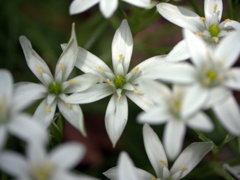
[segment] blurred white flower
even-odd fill
[[[163,141],[166,152],[168,156],[171,160],[175,159],[180,152],[182,148],[183,141],[185,136],[186,126],[196,129],[208,132],[213,129],[213,125],[210,119],[204,113],[199,111],[201,105],[196,108],[192,109],[192,106],[196,106],[193,104],[187,104],[190,106],[184,106],[185,97],[186,97],[187,88],[185,87],[174,85],[172,93],[168,87],[156,82],[148,80],[144,84],[145,88],[151,87],[151,90],[146,91],[151,99],[152,98],[156,105],[150,109],[145,112],[142,112],[138,117],[138,121],[142,123],[157,124],[161,124],[166,123],[163,135]]]
[[[127,175],[134,180],[164,180],[168,179],[175,180],[179,180],[181,179],[191,172],[194,168],[202,159],[213,147],[213,143],[209,142],[196,142],[191,144],[181,153],[172,166],[169,171],[167,158],[161,142],[158,138],[157,134],[145,123],[143,130],[144,143],[146,152],[151,163],[155,171],[156,176],[149,173],[139,168],[135,168],[132,162],[129,157],[125,153],[121,154],[119,162],[117,167],[114,167],[104,172],[105,176],[112,180],[117,180],[115,179],[121,180],[126,179]]]
[[[168,3],[158,3],[157,8],[158,12],[165,18],[171,22],[181,27],[190,31],[203,38],[207,42],[209,47],[215,47],[216,45],[223,37],[228,35],[228,33],[234,30],[240,30],[240,23],[233,20],[227,19],[220,23],[222,15],[223,5],[222,0],[204,0],[204,7],[205,17],[201,17],[195,13],[185,8],[172,5]],[[187,46],[185,40],[179,42],[169,54],[167,60],[172,61],[176,61],[185,60],[189,58],[189,54],[187,50]]]
[[[79,0],[75,0],[71,3],[70,8],[70,14],[76,14],[81,13],[85,11],[98,3],[99,3],[100,10],[104,16],[106,18],[107,18],[111,17],[113,13],[114,13],[118,6],[118,0]],[[123,1],[141,8],[150,8],[154,5],[151,2],[151,0],[121,0]]]
[[[28,95],[35,100],[43,98],[45,99],[40,103],[33,116],[37,120],[46,127],[48,127],[53,119],[57,105],[59,110],[66,120],[76,128],[81,131],[82,135],[86,135],[82,111],[79,105],[71,104],[65,102],[65,98],[66,94],[70,94],[76,92],[87,89],[98,80],[96,76],[89,74],[81,75],[69,80],[67,80],[75,65],[78,49],[76,37],[73,24],[72,30],[72,34],[70,39],[58,61],[56,66],[54,78],[47,65],[41,58],[32,48],[30,41],[24,36],[22,36],[19,38],[26,60],[27,64],[31,70],[42,83],[43,84],[29,83],[22,83],[18,84],[22,94]],[[35,91],[34,98],[30,94]]]
[[[76,66],[85,73],[91,73],[97,75],[101,80],[99,83],[84,92],[73,94],[65,99],[70,103],[81,104],[93,102],[101,99],[110,95],[112,96],[107,108],[105,118],[105,124],[107,132],[114,147],[123,131],[128,119],[128,108],[127,97],[131,99],[136,104],[141,108],[145,110],[151,108],[152,103],[149,99],[145,97],[144,93],[138,86],[139,82],[144,78],[154,78],[156,73],[152,70],[164,57],[160,56],[153,57],[139,64],[128,73],[129,66],[132,54],[133,44],[132,35],[128,24],[126,20],[123,20],[120,26],[115,33],[112,44],[112,60],[114,72],[101,60],[97,57],[84,49],[80,47]]]
[[[7,133],[9,132],[13,134],[17,137],[21,139],[25,140],[30,143],[38,142],[38,143],[46,141],[47,137],[47,133],[44,128],[34,121],[33,121],[32,117],[22,112],[22,110],[28,106],[31,100],[28,99],[25,95],[20,93],[18,88],[14,89],[12,76],[9,71],[0,69],[0,149],[2,148],[5,142],[7,137]]]
[[[70,169],[77,165],[83,157],[85,153],[85,148],[81,144],[77,143],[68,143],[59,146],[53,150],[48,154],[42,144],[33,144],[28,146],[27,149],[26,158],[19,154],[11,151],[6,151],[1,153],[0,160],[0,168],[11,176],[15,177],[20,180],[33,180],[31,179],[38,180],[98,180],[84,175],[78,175],[71,172],[70,173]]]

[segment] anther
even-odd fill
[[[123,56],[121,53],[119,56],[119,63],[121,63]]]
[[[143,92],[139,90],[135,90],[134,93],[138,94]]]
[[[219,38],[217,37],[213,37],[213,38],[216,44],[217,43],[219,42]]]
[[[72,80],[68,81],[70,84],[76,84],[77,82],[77,80]]]
[[[98,67],[101,72],[105,72],[104,71],[99,65]]]
[[[231,22],[231,19],[225,19],[224,22],[226,23],[227,22]]]
[[[159,161],[165,166],[167,166],[167,163],[165,161],[161,160]]]
[[[182,171],[189,169],[188,168],[184,166],[179,169]]]
[[[61,71],[65,70],[64,69],[64,64],[62,63],[60,63],[61,67]]]
[[[139,70],[141,68],[137,67],[136,67],[134,71],[134,74],[136,74]]]
[[[206,18],[204,17],[200,17],[200,21],[201,20],[205,22],[206,20]]]
[[[198,36],[201,36],[205,34],[202,32],[200,32],[195,34]]]
[[[40,74],[42,74],[43,73],[42,68],[38,65],[37,67]]]
[[[122,96],[121,94],[118,94],[117,102],[119,102]]]
[[[45,108],[46,112],[50,113],[51,111],[47,105]]]
[[[111,79],[106,79],[106,81],[108,84],[108,85],[112,86],[112,84],[110,80]]]
[[[217,6],[219,5],[215,4],[214,8],[213,13],[216,13],[217,9]]]
[[[71,104],[70,103],[66,103],[66,104],[69,110],[70,108],[71,110]]]

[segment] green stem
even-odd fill
[[[233,19],[233,13],[232,0],[228,0],[228,17],[231,19]]]
[[[196,0],[189,0],[191,5],[192,5],[193,8],[195,12],[201,16],[203,16],[202,12],[201,11],[195,1]]]
[[[127,19],[127,15],[124,10],[123,10],[121,6],[119,6],[119,11],[123,18],[126,19]]]

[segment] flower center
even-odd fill
[[[125,84],[126,84],[126,80],[124,76],[122,75],[118,75],[113,81],[117,89],[122,89]]]
[[[180,111],[182,107],[182,95],[181,93],[179,94],[175,94],[171,97],[173,98],[170,98],[169,103],[169,107],[170,113],[174,115],[174,116],[178,118],[180,115]]]
[[[63,92],[62,91],[61,84],[57,83],[51,83],[50,85],[49,83],[48,89],[50,94],[54,94],[58,96],[59,95]]]
[[[202,82],[203,85],[208,87],[212,87],[216,86],[220,84],[224,81],[224,77],[218,74],[220,73],[216,70],[212,69],[205,68],[207,69],[203,69],[203,73]]]
[[[33,168],[31,172],[32,178],[32,180],[49,180],[53,170],[53,167],[52,166],[48,164],[44,164],[34,168],[34,170]]]
[[[213,37],[217,37],[220,31],[219,27],[214,24],[212,24],[208,30],[211,36]]]

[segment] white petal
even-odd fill
[[[123,63],[123,64],[125,75],[128,70],[132,54],[133,45],[133,41],[131,31],[128,24],[127,20],[123,20],[120,26],[116,31],[112,42],[112,60],[114,71],[116,74],[117,72],[117,66],[119,63]]]
[[[0,80],[0,103],[3,103],[1,102],[3,99],[1,98],[7,98],[7,101],[11,101],[11,100],[13,93],[12,94],[13,88],[13,79],[11,74],[8,70],[0,69],[0,78],[1,76]]]
[[[215,14],[217,14],[219,22],[221,19],[222,15],[223,5],[222,0],[205,0],[204,3],[204,10],[206,21],[211,21],[211,20]]]
[[[174,47],[169,53],[166,57],[166,59],[165,60],[169,62],[177,62],[181,61],[186,60],[189,58],[190,58],[190,54],[188,48],[186,40],[183,40],[181,41],[176,45]]]
[[[55,74],[55,79],[57,82],[61,82],[66,80],[72,71],[75,65],[76,60],[78,52],[78,48],[76,36],[75,31],[75,25],[73,22],[72,26],[72,30],[71,37],[68,43],[66,48],[64,50],[59,58],[59,59],[56,65]],[[61,79],[57,79],[57,77],[60,77],[58,74],[62,74],[61,75]]]
[[[105,18],[107,18],[111,17],[113,13],[114,13],[118,6],[118,0],[110,0],[112,1],[106,0],[100,0],[100,9]]]
[[[1,152],[0,161],[0,168],[7,173],[15,177],[20,177],[26,175],[28,172],[28,166],[26,160],[20,155],[16,153],[8,151],[9,152]]]
[[[237,60],[239,56],[240,52],[240,31],[236,31],[229,33],[220,43],[217,47],[214,54],[215,59],[219,61],[223,61],[225,67],[231,67]]]
[[[220,103],[217,104],[213,106],[213,109],[215,113],[219,120],[226,129],[232,134],[238,136],[240,136],[240,130],[239,132],[240,126],[240,120],[239,122],[240,116],[240,111],[239,106],[234,97],[233,96],[229,96],[229,97]]]
[[[225,21],[220,24],[220,25],[224,24],[222,25],[226,28],[232,28],[236,30],[240,30],[240,23],[236,21],[232,20],[230,21]]]
[[[71,104],[82,104],[94,102],[104,98],[112,94],[113,93],[113,89],[106,83],[100,83],[102,84],[97,84],[93,86],[85,91],[78,93],[73,94],[67,97],[66,96],[65,102],[67,102]]]
[[[75,77],[74,78],[67,81],[62,84],[64,93],[74,93],[86,90],[87,89],[94,85],[98,82],[100,81],[100,77],[98,75],[94,74],[86,73],[88,74],[85,74]]]
[[[145,149],[149,159],[157,175],[157,176],[162,177],[163,173],[163,170],[164,166],[168,166],[168,163],[166,155],[164,150],[162,144],[157,135],[152,129],[149,125],[145,124],[143,128],[143,136]],[[164,163],[165,163],[165,165],[163,164]]]
[[[145,8],[150,8],[154,5],[151,3],[151,0],[121,0],[124,1],[130,4],[134,5],[138,7]]]
[[[172,5],[168,3],[160,3],[157,5],[157,9],[160,14],[169,21],[181,27],[189,30],[194,32],[198,32],[200,27],[204,26],[203,25],[203,22],[201,21],[199,16],[195,13],[185,8]]]
[[[90,8],[99,2],[101,0],[75,0],[71,3],[70,8],[69,10],[71,15],[84,12],[86,10]]]
[[[38,164],[39,162],[43,162],[47,161],[49,163],[48,157],[49,158],[46,151],[45,144],[41,143],[32,143],[28,145],[26,149],[27,153],[25,154],[27,154],[28,162],[30,162],[32,164]]]
[[[23,50],[26,60],[28,66],[38,79],[44,84],[45,84],[45,80],[43,79],[42,74],[44,73],[48,74],[48,76],[53,80],[52,75],[47,65],[41,57],[37,54],[35,50],[32,49],[32,46],[30,41],[24,36],[20,36],[19,40]]]
[[[183,171],[181,176],[180,179],[187,175],[202,159],[213,147],[213,144],[210,142],[195,142],[190,145],[185,149],[184,150],[177,159],[170,170],[171,174],[175,174],[176,172],[181,171],[180,168],[182,168],[186,167],[187,169]]]
[[[5,144],[6,139],[7,137],[7,133],[5,127],[0,126],[0,152]]]
[[[199,130],[208,132],[212,131],[214,127],[213,124],[207,115],[201,112],[198,113],[194,115],[187,121],[187,125],[194,129],[198,129]]]
[[[79,105],[73,104],[69,104],[62,102],[64,101],[59,100],[58,103],[58,107],[61,113],[68,122],[80,131],[83,135],[84,136],[86,136],[86,132],[84,122],[83,114],[81,109]]]
[[[53,102],[53,104],[49,105],[48,106],[47,101],[48,100],[44,99],[37,108],[33,116],[33,117],[37,122],[41,124],[45,127],[47,128],[51,123],[53,121],[54,113],[55,115],[56,105],[56,101]]]
[[[237,68],[232,68],[230,71],[231,74],[233,74],[233,76],[229,78],[225,84],[226,86],[232,89],[240,91],[240,68],[236,67]]]
[[[211,55],[209,51],[208,53],[208,48],[204,41],[198,36],[193,34],[193,33],[187,30],[184,30],[184,36],[186,40],[188,49],[190,54],[191,60],[196,66],[201,66],[203,62],[207,60],[207,55]]]
[[[86,175],[78,174],[80,173],[75,174],[66,170],[64,171],[61,169],[57,171],[54,174],[54,175],[51,180],[100,180],[96,178],[94,178]]]
[[[83,157],[86,151],[84,146],[78,143],[70,142],[72,143],[67,143],[59,146],[52,151],[51,151],[49,159],[50,159],[50,161],[54,163],[57,167],[65,169],[69,169],[73,167],[79,163]]]
[[[14,106],[13,108],[19,111],[23,110],[24,109],[36,101],[44,97],[47,92],[47,91],[46,87],[41,84],[32,83],[28,82],[20,82],[22,83],[17,83],[15,86],[14,94],[13,96]]]
[[[209,90],[205,88],[198,84],[193,84],[195,85],[190,86],[186,91],[182,104],[181,113],[182,117],[187,117],[195,113],[201,109],[207,101],[209,97]]]
[[[113,145],[114,146],[115,146],[123,131],[126,125],[128,118],[128,106],[127,99],[125,95],[122,95],[121,99],[118,102],[117,98],[118,99],[117,95],[113,95],[110,100],[107,107],[105,118],[105,126],[109,137]]]
[[[146,123],[158,125],[166,122],[170,117],[170,116],[166,108],[161,106],[158,106],[154,107],[145,112],[140,113],[137,118],[138,122],[142,123]]]
[[[46,142],[47,137],[47,133],[45,129],[38,123],[32,119],[33,118],[29,116],[24,114],[20,114],[22,115],[17,115],[9,124],[9,131],[10,131],[15,135],[20,138],[26,140],[31,143],[35,143],[36,142],[41,143]]]
[[[165,127],[163,137],[163,141],[167,156],[172,160],[176,158],[180,151],[181,151],[185,134],[186,128],[184,122],[182,122],[179,120],[170,120]]]
[[[79,48],[78,55],[75,66],[81,70],[82,71],[86,73],[91,73],[99,75],[101,77],[105,75],[103,74],[112,74],[112,76],[114,76],[111,69],[107,66],[105,62],[104,62],[96,56],[88,51],[80,47]],[[101,69],[104,70],[104,73],[102,72]]]

